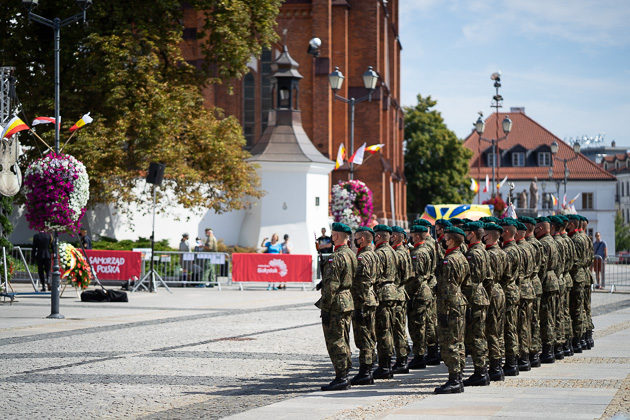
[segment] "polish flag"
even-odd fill
[[[32,125],[33,127],[37,125],[44,124],[55,124],[55,118],[53,117],[37,117],[33,120]],[[60,118],[60,123],[61,121],[61,116]]]
[[[363,163],[365,150],[366,148],[366,143],[365,143],[360,147],[358,148],[350,158],[348,161],[349,163],[353,163],[358,165]]]
[[[484,188],[482,192],[487,193],[489,190],[489,186],[490,186],[489,182],[489,178],[487,174],[486,175],[485,180],[485,184]]]

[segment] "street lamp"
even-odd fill
[[[563,173],[564,177],[562,182],[563,184],[564,195],[566,196],[566,188],[568,179],[570,172],[567,166],[568,162],[572,161],[578,158],[580,153],[581,147],[580,143],[576,141],[572,146],[572,149],[575,154],[572,158],[562,158],[555,157],[559,150],[559,144],[554,140],[550,146],[551,152],[554,160],[561,161],[563,162]],[[550,178],[552,177],[553,173],[552,166],[549,170]],[[560,181],[557,181],[557,192],[559,196],[559,189]],[[558,198],[559,203],[559,197]]]
[[[513,123],[507,114],[502,121],[502,127],[505,134],[504,136],[499,138],[498,135],[499,130],[498,128],[499,108],[502,107],[502,102],[503,98],[499,93],[499,89],[501,86],[501,72],[496,72],[491,75],[491,80],[494,80],[495,93],[491,107],[494,107],[497,115],[496,124],[496,134],[497,138],[489,139],[482,137],[485,130],[485,123],[482,118],[483,114],[479,111],[479,116],[474,124],[474,129],[479,136],[479,140],[487,142],[492,144],[492,195],[495,195],[496,181],[496,170],[498,158],[496,149],[499,142],[507,138],[512,129]]]
[[[53,29],[54,37],[54,79],[55,101],[55,153],[59,154],[60,120],[60,31],[62,27],[81,21],[86,22],[86,10],[92,5],[92,0],[77,0],[76,3],[81,9],[81,13],[76,14],[62,20],[57,17],[51,20],[43,17],[34,13],[33,9],[38,6],[39,0],[22,0],[23,5],[27,8],[29,21],[34,21],[49,27]],[[60,319],[65,317],[59,313],[59,303],[60,271],[58,253],[58,232],[55,232],[53,243],[53,266],[51,290],[51,313],[48,318]]]
[[[343,73],[342,73],[337,66],[329,75],[329,83],[336,99],[350,105],[350,155],[354,154],[354,127],[355,105],[358,103],[368,100],[370,101],[379,79],[379,75],[374,71],[372,66],[369,66],[365,73],[362,76],[364,87],[368,90],[368,94],[359,98],[346,98],[337,94],[337,91],[342,87],[344,79]],[[353,181],[354,173],[354,163],[350,163],[349,179]]]

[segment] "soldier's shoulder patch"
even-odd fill
[[[468,260],[472,259],[472,257],[473,256],[469,255],[466,257]]]
[[[333,258],[331,258],[327,261],[329,262],[333,262]]]
[[[363,258],[362,256],[358,256],[357,259],[360,260]]]
[[[413,258],[411,259],[417,259],[417,256],[415,255],[411,257]]]
[[[448,264],[448,260],[446,259],[444,260],[443,261],[444,266],[445,265]]]

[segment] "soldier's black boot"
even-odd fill
[[[560,360],[564,359],[564,354],[563,350],[562,345],[560,345],[556,344],[555,349],[555,358],[556,360]]]
[[[503,381],[504,379],[504,373],[503,369],[501,365],[502,363],[501,359],[493,359],[495,360],[490,360],[490,362],[489,377],[491,381]]]
[[[541,366],[540,355],[538,352],[533,352],[529,354],[530,365],[532,368],[539,367]]]
[[[464,386],[461,379],[461,374],[453,374],[449,373],[449,378],[446,383],[439,387],[435,388],[434,393],[439,394],[443,394],[460,393],[464,392]]]
[[[524,371],[529,371],[531,370],[531,366],[528,353],[518,358],[518,368],[519,372]]]
[[[395,374],[404,374],[409,373],[409,369],[407,365],[408,360],[408,356],[403,356],[397,358],[395,363],[392,368],[392,373]]]
[[[369,385],[374,384],[374,380],[372,374],[371,365],[365,364],[361,364],[359,368],[359,372],[351,379],[350,384],[353,385]]]
[[[427,361],[425,356],[424,354],[420,356],[416,355],[408,365],[408,369],[413,370],[421,369],[425,369],[427,365]]]
[[[428,365],[436,365],[434,366],[440,365],[441,359],[440,353],[438,345],[436,345],[428,347],[428,353],[426,363]]]
[[[347,372],[337,375],[335,379],[327,385],[322,386],[321,389],[323,391],[337,391],[350,389],[350,382],[348,381]]]
[[[507,358],[506,356],[506,361],[503,367],[504,375],[507,376],[517,376],[519,375],[519,371],[517,361],[515,356],[508,356]]]
[[[592,330],[588,330],[586,333],[586,339],[589,349],[594,347],[594,338],[593,340]]]
[[[553,350],[553,346],[549,345],[543,345],[543,348],[542,353],[540,357],[541,363],[546,364],[554,363],[555,361],[555,356]]]
[[[572,346],[574,353],[582,353],[582,349],[579,338],[574,337],[572,340]]]
[[[475,368],[474,373],[470,377],[463,381],[463,386],[486,386],[490,384],[490,378],[488,374],[488,370],[486,366],[482,368]]]
[[[391,357],[380,357],[379,360],[379,364],[378,368],[374,371],[372,375],[374,379],[392,379],[393,375],[391,368]]]
[[[563,347],[564,355],[565,357],[569,357],[574,355],[574,351],[571,343],[568,339],[564,344]]]
[[[584,333],[581,338],[580,343],[582,350],[590,350],[590,347],[588,342],[586,338],[586,333]]]

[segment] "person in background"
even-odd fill
[[[80,231],[80,238],[83,248],[88,249],[92,249],[92,241],[85,228],[81,228]]]
[[[270,238],[266,237],[261,241],[262,253],[278,254],[282,254],[282,245],[279,241],[279,237],[275,232],[269,241],[267,240]],[[268,290],[278,290],[278,288],[275,284],[269,283],[267,289]]]
[[[377,225],[379,224],[377,217],[375,213],[374,212],[371,216],[369,221],[368,222],[368,227],[372,228]]]
[[[33,257],[37,265],[39,278],[41,286],[41,291],[45,293],[47,283],[50,291],[49,279],[51,268],[51,248],[52,238],[49,233],[40,232],[33,236]]]
[[[332,241],[331,237],[326,235],[326,229],[324,226],[321,230],[321,235],[317,240],[317,248],[318,252],[325,254],[328,253],[332,253],[333,249]]]
[[[192,262],[184,260],[184,253],[188,253],[191,251],[189,241],[189,233],[184,233],[180,241],[179,248],[178,248],[181,253],[180,258],[180,263],[182,270],[182,280],[186,281],[191,268]]]
[[[593,266],[595,271],[597,284],[594,287],[601,290],[601,282],[600,277],[602,269],[602,260],[606,260],[607,256],[607,247],[606,242],[601,240],[601,236],[600,232],[596,232],[595,239],[593,243],[593,247],[595,255],[602,258],[595,258],[593,262]]]
[[[206,239],[201,250],[207,252],[218,252],[218,241],[211,228],[207,227],[205,230]],[[214,287],[214,283],[217,281],[216,276],[215,266],[210,263],[208,278],[208,287]]]
[[[281,243],[282,249],[282,254],[291,254],[291,247],[289,243],[289,236],[290,235],[286,234],[283,236],[284,242]],[[286,290],[286,285],[285,283],[281,283],[278,287],[279,288],[277,289]]]

